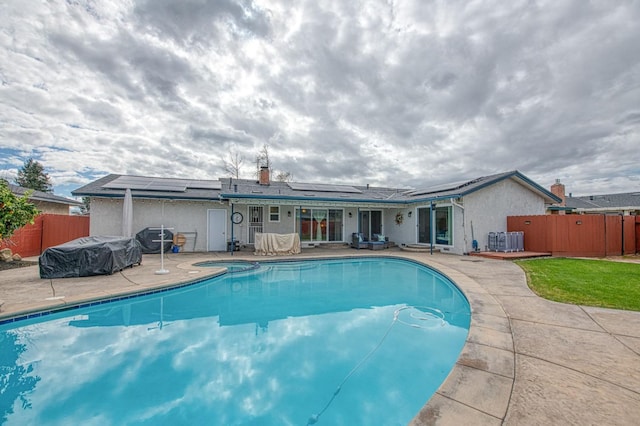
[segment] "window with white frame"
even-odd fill
[[[272,222],[280,222],[280,206],[269,206],[269,221]]]

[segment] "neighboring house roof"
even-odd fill
[[[14,194],[18,196],[24,196],[27,192],[31,191],[31,195],[29,196],[29,200],[34,201],[46,202],[50,203],[61,204],[72,206],[81,206],[84,204],[82,202],[45,192],[34,190],[16,185],[12,184],[8,184],[10,191]]]
[[[594,195],[574,197],[572,196],[566,197],[566,206],[577,211],[607,211],[630,210],[640,210],[640,192],[633,192],[631,193],[605,194],[601,195]]]
[[[272,181],[267,185],[262,185],[256,180],[239,179],[197,180],[161,178],[110,174],[73,191],[74,196],[115,197],[123,197],[126,188],[130,188],[134,197],[147,198],[197,200],[232,200],[236,202],[243,200],[277,200],[281,202],[300,203],[321,202],[393,204],[412,204],[452,198],[459,198],[506,179],[511,179],[541,196],[548,203],[562,201],[557,197],[516,170],[503,173],[482,177],[466,181],[417,190],[366,186],[323,184]]]

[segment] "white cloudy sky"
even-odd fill
[[[640,191],[640,1],[634,0],[469,1],[465,0],[300,0],[66,0],[2,0],[0,6],[0,176],[11,179],[29,156],[43,163],[60,195],[108,173],[205,178],[225,177],[223,158],[234,151],[245,157],[244,177],[253,177],[255,154],[268,143],[274,168],[292,173],[295,181],[419,187],[517,169],[547,188],[559,177],[573,195]]]

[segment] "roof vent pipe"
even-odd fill
[[[234,186],[234,193],[237,193],[238,191],[238,185],[236,184],[232,185]]]

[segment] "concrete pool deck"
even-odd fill
[[[396,249],[380,251],[314,248],[295,256],[269,257],[254,256],[249,252],[221,253],[170,253],[165,257],[164,268],[170,271],[165,275],[154,274],[160,267],[160,255],[144,255],[143,264],[109,276],[49,280],[39,278],[37,266],[0,271],[0,321],[30,312],[60,308],[94,300],[170,286],[206,277],[220,271],[213,268],[193,267],[194,262],[209,260],[241,260],[264,261],[285,258],[308,258],[356,256],[391,256],[417,260],[440,271],[452,279],[464,292],[471,304],[472,320],[466,344],[455,366],[444,383],[412,421],[411,425],[501,425],[597,424],[618,425],[636,425],[640,416],[640,312],[623,311],[563,304],[540,299],[527,287],[524,272],[513,262],[454,255],[407,252]]]

